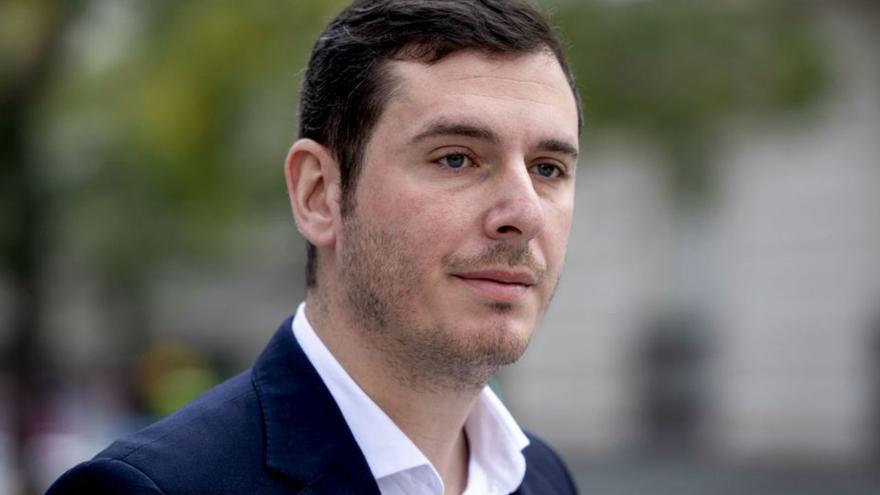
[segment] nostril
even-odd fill
[[[500,234],[512,233],[519,232],[519,230],[515,227],[508,225],[503,225],[496,230]]]

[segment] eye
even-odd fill
[[[439,159],[438,162],[448,168],[453,169],[460,169],[470,165],[472,161],[470,157],[463,153],[450,153]]]
[[[532,170],[539,175],[546,178],[558,178],[564,176],[565,174],[564,170],[559,165],[552,163],[540,163],[533,166]]]

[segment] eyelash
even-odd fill
[[[435,161],[435,163],[447,170],[458,173],[468,168],[475,168],[479,167],[475,158],[472,154],[464,151],[453,151],[445,154]],[[568,174],[564,166],[550,162],[540,162],[528,167],[530,171],[542,165],[549,165],[555,167],[556,175],[549,177],[538,174],[540,177],[550,180],[560,180],[566,178]],[[443,161],[451,157],[462,157],[470,163],[464,164],[460,167],[452,167],[448,165],[444,165]]]
[[[555,163],[547,162],[539,162],[529,168],[533,169],[543,165],[549,165],[555,167],[556,175],[550,177],[541,175],[542,178],[554,180],[559,180],[565,178],[568,174],[564,167]]]
[[[472,154],[462,151],[456,151],[452,152],[449,152],[445,154],[436,161],[441,167],[454,172],[459,172],[467,168],[478,167],[476,159]],[[464,157],[469,163],[464,164],[460,167],[452,167],[448,165],[444,165],[444,161],[451,157],[459,157]]]

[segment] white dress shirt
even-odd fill
[[[382,495],[442,495],[444,491],[442,479],[436,469],[416,446],[372,399],[352,379],[319,338],[306,317],[304,302],[298,308],[292,324],[293,334],[334,398],[367,461]],[[467,484],[463,495],[498,495],[511,493],[520,485],[525,474],[526,466],[522,451],[530,442],[490,387],[484,387],[465,423],[470,453]]]

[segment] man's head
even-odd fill
[[[300,229],[318,254],[309,295],[309,318],[332,318],[347,330],[346,338],[366,347],[386,361],[384,368],[419,386],[472,389],[480,386],[502,365],[517,360],[546,309],[561,271],[573,207],[580,111],[572,80],[551,30],[527,3],[465,0],[356,2],[333,22],[316,46],[304,91],[303,136],[291,148],[286,169],[293,211]],[[324,66],[342,64],[333,71]]]
[[[363,160],[363,152],[375,126],[398,82],[389,71],[389,60],[411,60],[432,64],[455,52],[469,49],[494,54],[548,52],[560,64],[574,95],[580,116],[580,103],[573,78],[558,40],[544,17],[525,0],[356,0],[328,25],[313,49],[301,94],[299,137],[311,139],[326,146],[333,154],[339,165],[342,213],[347,214],[353,206],[353,195]],[[317,284],[317,254],[313,245],[308,243],[307,285],[310,289]]]

